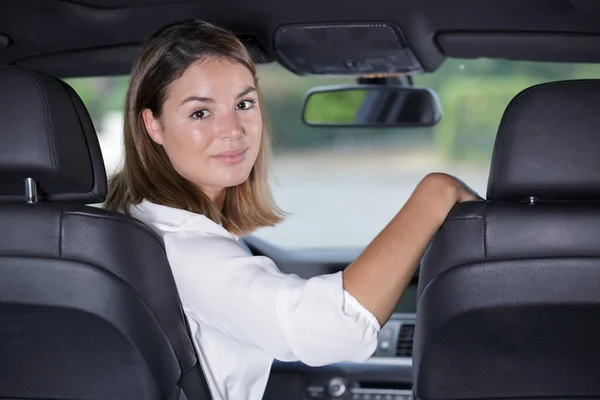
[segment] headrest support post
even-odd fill
[[[25,193],[27,201],[27,203],[37,203],[38,201],[37,188],[37,183],[31,178],[26,178],[25,181]]]

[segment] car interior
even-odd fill
[[[397,136],[405,148],[426,135],[400,133],[455,125],[454,135],[426,137],[451,149],[460,162],[448,172],[471,174],[462,163],[481,146],[488,146],[473,170],[485,178],[477,185],[486,200],[455,205],[435,237],[390,320],[380,329],[377,351],[366,362],[311,366],[296,362],[274,361],[264,399],[453,400],[600,399],[599,362],[594,355],[600,350],[600,205],[600,112],[600,33],[600,3],[592,0],[457,0],[341,1],[270,2],[255,0],[2,0],[0,12],[0,399],[17,400],[207,400],[212,398],[189,331],[161,237],[149,227],[129,216],[101,209],[112,167],[94,110],[105,105],[93,104],[77,79],[127,76],[141,44],[155,29],[195,17],[232,30],[246,44],[259,68],[301,88],[302,96],[290,103],[292,119],[279,147],[328,136],[358,149],[342,165],[314,145],[301,148],[320,169],[307,171],[301,186],[295,182],[276,193],[282,201],[305,203],[296,190],[308,192],[331,171],[348,169],[351,174],[326,185],[340,191],[343,184],[356,185],[356,193],[370,192],[371,197],[318,197],[319,206],[345,210],[338,225],[334,211],[322,212],[303,222],[245,236],[240,240],[249,253],[270,257],[282,271],[306,278],[343,270],[361,253],[371,232],[365,228],[372,218],[387,218],[380,205],[399,194],[385,189],[396,185],[385,172],[396,167],[418,175],[427,158],[421,147],[395,155],[386,139]],[[473,61],[499,75],[531,66],[533,80],[465,80]],[[291,164],[301,152],[297,148],[276,159],[273,172],[283,169],[285,177],[301,176],[301,168]],[[262,89],[276,102],[284,96],[276,84],[261,75]],[[371,191],[361,170],[381,175],[382,191]],[[382,140],[379,156],[366,162],[361,153],[375,146],[369,140]],[[545,65],[560,70],[584,66],[586,73],[551,75]],[[487,114],[502,116],[491,123],[478,122]],[[449,66],[457,69],[451,80],[442,75]],[[326,132],[305,136],[294,128]],[[308,246],[297,242],[302,235],[313,239]],[[445,91],[431,83],[441,75]]]

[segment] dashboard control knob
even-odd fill
[[[344,379],[340,378],[335,378],[331,379],[328,385],[328,395],[332,397],[340,397],[344,395],[346,393],[347,389],[347,383]]]

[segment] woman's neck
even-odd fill
[[[213,198],[211,199],[215,204],[220,211],[222,212],[223,210],[226,197],[226,191],[224,188],[220,193]]]

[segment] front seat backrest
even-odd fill
[[[517,95],[505,111],[496,140],[489,180],[487,201],[458,204],[453,208],[428,250],[422,262],[419,279],[417,325],[414,340],[413,377],[415,398],[419,400],[464,399],[600,399],[600,393],[600,283],[600,111],[600,80],[549,83],[532,87]]]
[[[41,73],[14,67],[0,67],[0,398],[14,399],[159,400],[205,399],[209,397],[187,327],[161,238],[149,227],[125,215],[85,205],[104,201],[107,188],[106,175],[98,142],[91,120],[80,99],[66,83]],[[28,204],[25,188],[30,178]]]

